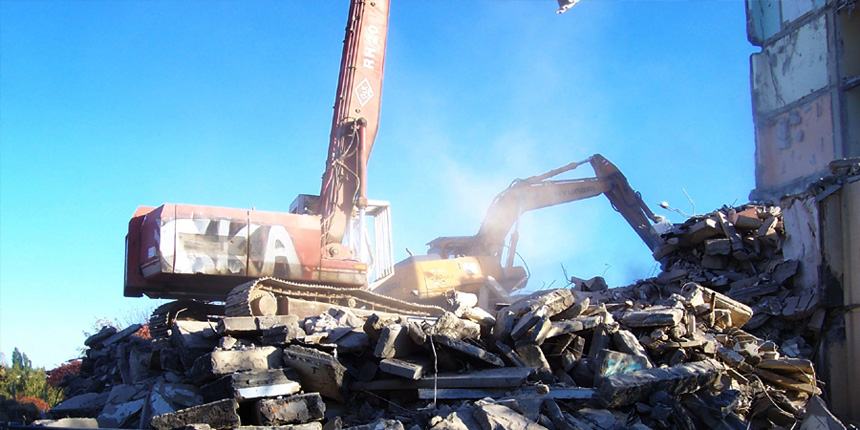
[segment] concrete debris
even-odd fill
[[[209,322],[176,321],[164,337],[145,341],[128,330],[106,328],[89,338],[80,374],[62,382],[68,399],[50,411],[53,418],[94,417],[101,427],[173,429],[294,429],[298,430],[383,429],[435,430],[496,429],[683,429],[844,428],[826,408],[812,357],[829,313],[816,293],[794,283],[799,264],[782,256],[782,244],[786,240],[780,208],[752,204],[719,210],[672,226],[663,236],[664,244],[655,256],[662,264],[661,274],[626,287],[608,288],[602,278],[572,279],[573,287],[539,291],[495,308],[481,309],[474,294],[450,293],[450,312],[428,319],[350,310],[337,306],[314,316],[228,317]]]
[[[238,405],[234,399],[226,399],[200,405],[174,412],[155,416],[151,419],[150,424],[153,429],[160,430],[169,430],[183,428],[189,425],[198,424],[206,424],[212,429],[229,429],[240,425],[240,420],[237,409]]]
[[[284,398],[272,398],[259,400],[256,404],[255,411],[261,425],[270,426],[289,424],[302,424],[323,419],[326,410],[325,405],[319,393],[308,393],[310,394],[297,395]]]

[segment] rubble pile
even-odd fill
[[[786,239],[780,207],[749,204],[736,208],[724,208],[707,215],[695,217],[682,224],[677,224],[663,236],[666,245],[653,256],[663,264],[663,271],[657,277],[641,281],[629,287],[601,291],[600,301],[608,303],[632,302],[652,304],[673,294],[689,295],[682,289],[691,282],[716,292],[717,309],[707,317],[725,321],[710,321],[723,327],[734,325],[760,338],[779,342],[780,351],[789,357],[810,359],[825,321],[826,309],[819,305],[818,291],[794,284],[794,278],[799,270],[799,262],[784,258],[781,248]],[[750,311],[730,311],[719,304],[721,297],[727,297],[750,307]],[[733,325],[730,318],[743,318]]]
[[[102,427],[173,429],[178,428],[220,429],[259,426],[287,429],[530,429],[685,429],[808,428],[843,428],[825,407],[810,354],[819,312],[815,300],[791,283],[798,264],[783,259],[779,246],[784,238],[778,207],[748,206],[724,210],[677,225],[664,236],[667,243],[658,256],[666,268],[659,276],[628,287],[609,289],[597,279],[578,283],[577,288],[540,291],[491,312],[478,308],[474,294],[452,293],[448,312],[433,318],[377,313],[363,318],[347,308],[333,306],[328,312],[301,320],[293,315],[270,317],[227,317],[209,321],[175,321],[167,338],[145,341],[133,335],[134,326],[120,332],[108,328],[86,340],[88,350],[79,375],[63,382],[70,398],[50,411],[55,417],[90,417]]]

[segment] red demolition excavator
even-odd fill
[[[299,195],[286,213],[177,204],[138,208],[130,222],[126,243],[125,296],[180,299],[157,309],[151,320],[151,331],[166,331],[176,313],[205,315],[224,314],[232,316],[292,314],[319,314],[331,304],[339,304],[369,311],[415,314],[438,313],[438,309],[403,302],[374,294],[366,290],[369,266],[387,258],[371,258],[364,224],[374,221],[376,239],[389,234],[387,203],[367,200],[367,164],[378,128],[389,11],[389,0],[352,0],[350,8],[343,49],[326,164],[319,196]],[[211,305],[206,302],[219,302],[225,305]]]

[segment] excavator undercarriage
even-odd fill
[[[247,282],[234,288],[227,297],[224,304],[210,303],[186,299],[174,301],[158,307],[150,318],[150,333],[155,338],[164,338],[168,337],[175,320],[214,321],[221,317],[295,315],[300,318],[318,315],[327,311],[334,306],[348,309],[359,316],[394,314],[404,316],[429,317],[441,315],[444,311],[441,307],[412,303],[378,294],[367,290],[356,288],[346,288],[294,282],[268,277]]]

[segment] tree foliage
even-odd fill
[[[71,360],[63,364],[52,370],[48,371],[47,383],[52,387],[59,388],[59,384],[69,375],[77,375],[80,371],[82,363],[82,360]]]
[[[12,355],[12,364],[8,367],[0,363],[0,395],[20,400],[25,397],[31,397],[41,399],[46,402],[48,406],[54,406],[63,399],[62,390],[47,383],[47,371],[43,368],[33,368],[31,360],[26,355],[15,348]]]

